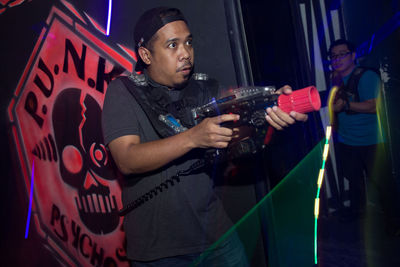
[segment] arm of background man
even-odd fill
[[[376,113],[376,99],[371,99],[361,102],[349,102],[349,110],[352,111],[359,113]],[[341,112],[345,107],[345,103],[342,99],[338,99],[334,104],[334,111],[337,112]]]
[[[380,88],[380,77],[373,71],[368,70],[364,73],[359,81],[358,88],[360,98],[360,102],[349,102],[349,110],[360,113],[376,113],[376,99],[378,96]]]
[[[371,99],[361,102],[349,102],[349,110],[352,111],[360,113],[376,113],[376,99]]]
[[[194,148],[205,148],[209,147],[222,148],[226,147],[232,138],[233,130],[219,126],[220,123],[227,121],[237,120],[239,115],[229,114],[225,114],[217,117],[205,119],[198,125],[182,133],[166,138],[141,144],[139,136],[135,135],[128,135],[119,137],[110,142],[108,146],[115,161],[120,170],[125,174],[136,173],[143,173],[157,169],[182,156]]]
[[[380,85],[380,79],[376,73],[372,71],[367,71],[361,78],[359,82],[358,89],[361,102],[349,102],[349,110],[359,113],[376,113],[376,97],[378,96]],[[345,107],[346,103],[340,98],[335,101],[334,106],[334,112],[341,112]]]

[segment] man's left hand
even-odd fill
[[[266,118],[267,122],[273,127],[278,130],[282,130],[286,127],[293,124],[297,121],[301,121],[303,122],[307,121],[308,117],[308,115],[292,111],[289,113],[282,111],[279,107],[275,106],[274,107],[265,109],[267,113]],[[291,94],[292,90],[290,86],[286,85],[284,86],[275,92],[278,94]]]

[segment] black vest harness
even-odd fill
[[[174,135],[178,133],[161,119],[159,115],[164,116],[171,115],[176,119],[179,124],[186,128],[190,128],[195,125],[192,117],[191,110],[210,101],[213,96],[217,96],[218,92],[218,83],[214,80],[210,79],[206,79],[203,76],[196,74],[190,79],[187,86],[180,90],[179,100],[173,102],[163,88],[151,86],[143,74],[139,75],[135,74],[131,74],[129,77],[123,76],[119,78],[123,83],[144,111],[152,125],[160,137],[163,138]],[[195,79],[198,77],[203,77],[202,79]]]
[[[367,67],[356,67],[356,68],[351,75],[346,85],[344,85],[338,90],[343,90],[344,94],[345,93],[348,100],[349,101],[351,100],[355,102],[360,102],[360,99],[358,89],[358,85],[361,78],[364,73],[369,70],[376,72],[380,78],[380,72],[377,70],[373,68]],[[352,111],[348,111],[345,113],[350,114],[356,114],[356,112]]]
[[[170,115],[186,128],[190,128],[195,126],[194,120],[191,113],[192,109],[208,103],[212,98],[218,96],[218,83],[212,79],[208,79],[206,75],[202,74],[194,74],[186,86],[180,92],[178,101],[171,101],[170,97],[161,87],[153,86],[149,83],[145,75],[132,74],[128,77],[124,76],[119,77],[119,78],[141,107],[155,130],[162,139],[178,133],[161,119],[160,116],[166,116]],[[230,147],[224,152],[218,149],[211,149],[204,151],[201,157],[196,161],[186,170],[180,171],[172,177],[141,196],[132,202],[127,204],[119,213],[122,216],[137,208],[170,186],[180,182],[180,176],[186,176],[195,171],[202,169],[208,164],[214,164],[224,161],[228,159],[237,158],[246,154],[253,154],[261,148],[263,139],[258,138],[254,139],[247,139],[235,145]]]
[[[218,83],[214,80],[209,80],[205,74],[194,74],[190,80],[187,86],[180,91],[179,99],[176,101],[171,101],[169,95],[164,91],[165,89],[159,86],[152,86],[148,81],[145,75],[132,74],[128,77],[123,75],[119,78],[141,107],[145,113],[156,132],[162,139],[176,134],[177,132],[160,119],[160,115],[163,116],[171,115],[176,119],[178,123],[182,123],[185,128],[190,128],[194,126],[194,121],[190,111],[194,108],[209,102],[212,96],[217,96],[218,92]],[[172,186],[180,182],[180,176],[186,176],[195,171],[204,168],[206,161],[203,159],[199,159],[192,164],[187,170],[179,171],[173,176],[139,197],[133,201],[129,203],[119,211],[119,216],[124,216],[129,212],[139,207],[150,199]]]
[[[119,77],[126,87],[142,108],[151,123],[153,127],[161,138],[172,136],[196,125],[191,112],[192,109],[210,102],[211,99],[218,96],[219,86],[216,80],[210,79],[204,74],[195,73],[189,81],[187,86],[180,91],[180,95],[178,100],[173,102],[163,88],[159,86],[152,86],[145,75],[132,74],[128,77],[124,76]],[[225,149],[221,150],[213,148],[206,150],[203,156],[206,163],[211,163],[222,162],[248,155],[254,154],[264,147],[266,128],[256,129],[257,133],[253,137],[234,144]],[[166,121],[165,117],[170,116],[178,124],[182,125],[181,129],[177,129],[170,121]]]

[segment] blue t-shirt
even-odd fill
[[[376,113],[358,113],[349,115],[344,112],[339,112],[338,117],[339,124],[338,131],[338,136],[339,142],[354,146],[362,146],[375,144],[383,142],[382,134],[378,126],[378,118]],[[358,85],[359,101],[362,102],[371,99],[377,98],[380,90],[380,77],[373,71],[367,70],[362,76],[359,81]],[[343,78],[344,84],[346,85],[351,75],[351,73]],[[354,101],[352,98],[350,101]]]

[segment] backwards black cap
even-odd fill
[[[138,48],[142,46],[146,46],[147,43],[160,28],[167,24],[178,20],[182,20],[186,22],[185,18],[180,10],[176,8],[164,7],[157,7],[146,11],[139,18],[136,24],[134,31],[135,50],[138,52]],[[140,71],[144,69],[145,63],[141,59],[139,55],[137,55],[138,60],[135,67],[135,71]]]

